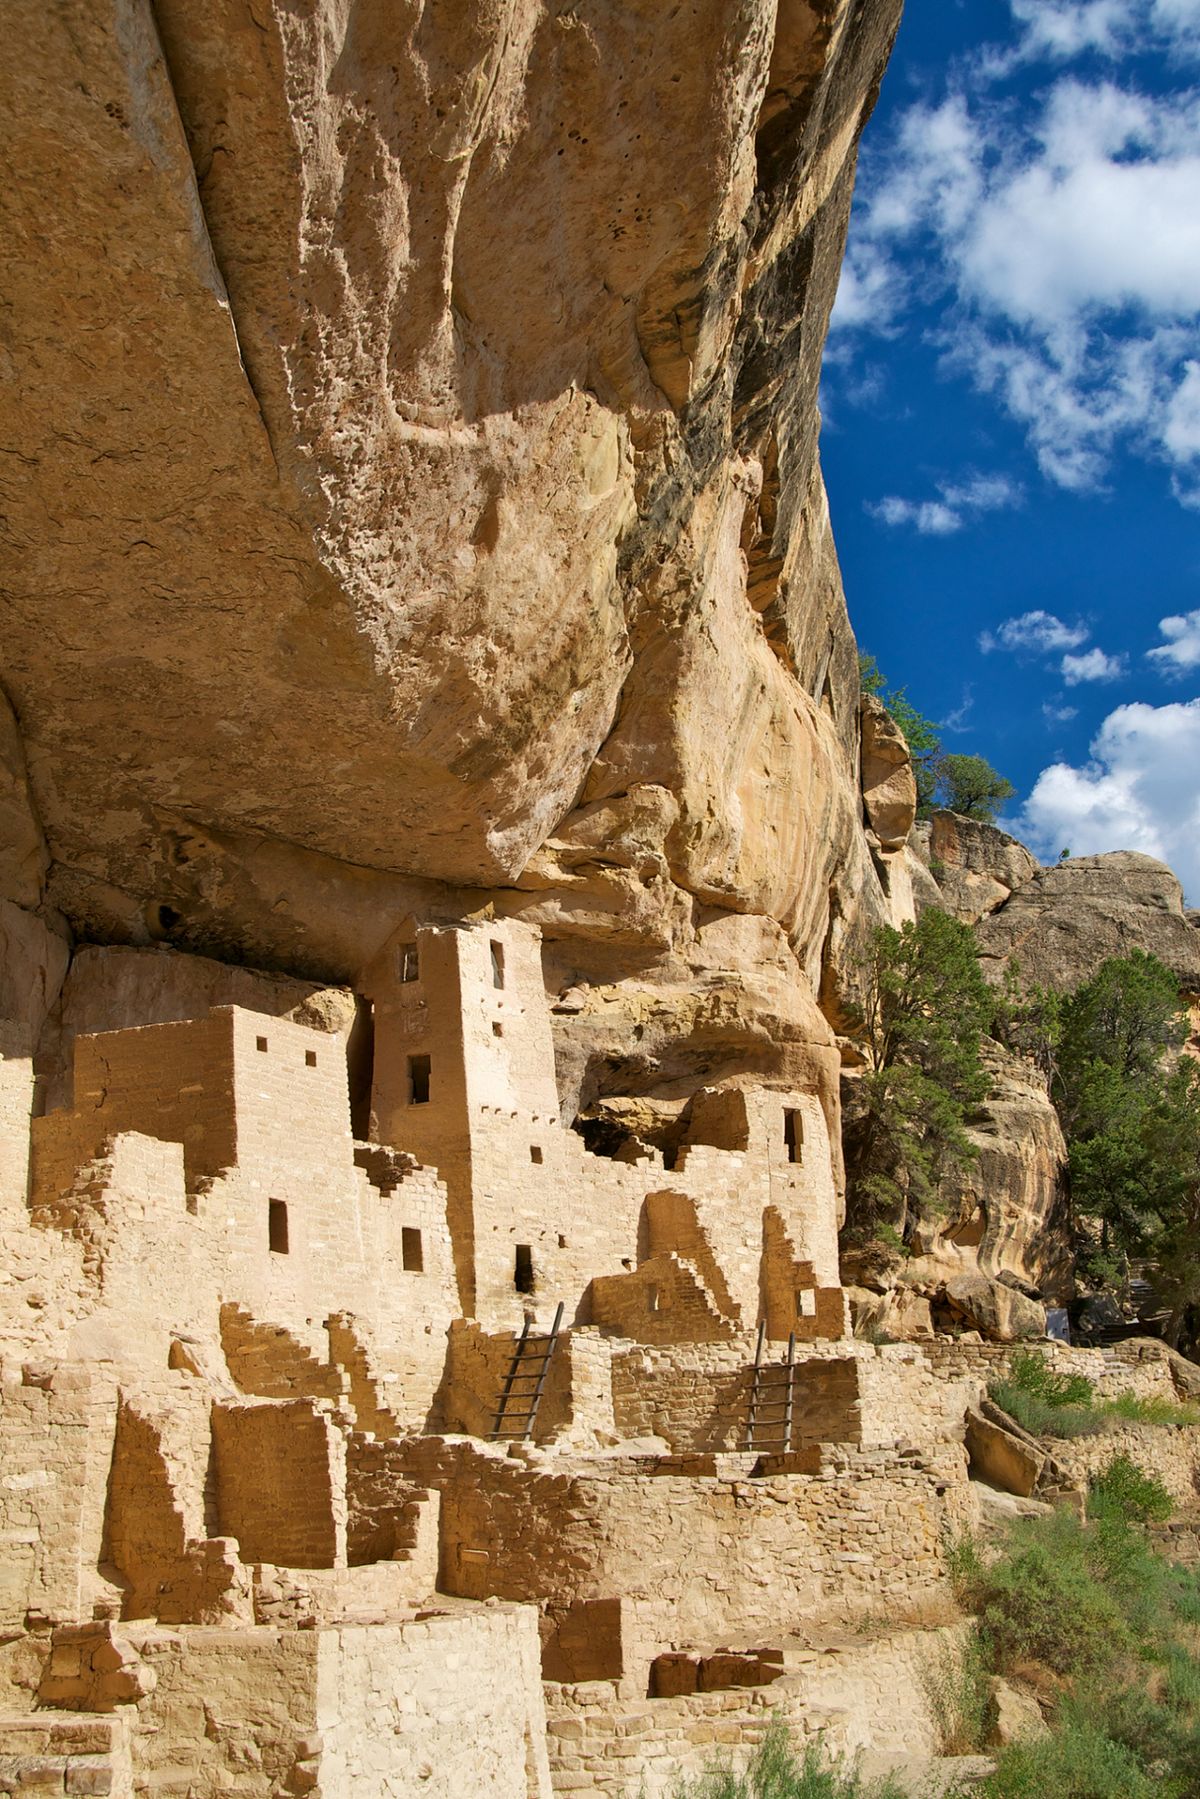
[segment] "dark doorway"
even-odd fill
[[[356,1141],[365,1142],[371,1139],[371,1109],[374,1074],[375,1035],[373,1003],[363,995],[355,995],[355,1016],[348,1038],[346,1052],[352,1135]]]

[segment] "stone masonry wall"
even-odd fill
[[[728,1690],[667,1699],[619,1698],[614,1688],[598,1682],[569,1686],[546,1684],[552,1782],[555,1794],[602,1795],[622,1799],[672,1799],[679,1781],[698,1776],[716,1755],[742,1768],[775,1715],[785,1722],[798,1744],[818,1738],[831,1754],[848,1754],[866,1746],[911,1755],[935,1755],[940,1747],[942,1721],[935,1695],[939,1673],[961,1653],[964,1626],[946,1626],[928,1631],[896,1633],[876,1642],[842,1643],[836,1650],[786,1651],[787,1673],[765,1688]]]

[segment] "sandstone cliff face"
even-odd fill
[[[993,825],[943,809],[917,824],[910,838],[911,859],[918,867],[915,884],[923,904],[935,904],[972,926],[1008,901],[1011,894],[1033,878],[1040,867],[1035,857],[1019,842]]]
[[[915,1234],[912,1255],[883,1263],[874,1255],[842,1259],[860,1284],[856,1304],[860,1325],[873,1325],[900,1337],[926,1335],[953,1322],[999,1338],[1043,1334],[1045,1312],[1023,1295],[1026,1288],[1040,1294],[1045,1302],[1065,1304],[1069,1297],[1072,1266],[1065,1229],[1065,1141],[1043,1078],[1032,1065],[988,1042],[984,1054],[991,1088],[968,1129],[977,1156],[942,1188],[943,1216],[927,1220]]]
[[[1175,874],[1163,863],[1130,851],[1075,858],[1061,865],[1040,870],[999,909],[981,923],[978,934],[985,970],[997,979],[1005,968],[1015,965],[1024,984],[1048,985],[1067,992],[1090,978],[1105,959],[1139,950],[1155,954],[1173,971],[1184,994],[1200,993],[1200,931],[1184,912],[1182,890]]]
[[[701,0],[695,5],[570,6],[519,0],[401,10],[369,0],[186,6],[175,0],[72,0],[52,12],[20,0],[7,31],[5,229],[12,267],[3,485],[13,559],[4,593],[4,684],[14,711],[0,734],[1,895],[39,916],[36,986],[12,1005],[38,1024],[62,977],[62,922],[98,943],[173,947],[316,980],[353,983],[400,917],[459,919],[492,908],[540,924],[563,984],[650,981],[665,991],[646,1083],[703,1073],[775,1058],[773,1020],[800,1016],[809,1045],[831,1046],[810,996],[836,1021],[860,931],[911,906],[893,817],[875,865],[862,826],[857,672],[817,457],[819,359],[838,275],[858,142],[895,31],[900,0]],[[559,1019],[565,1063],[585,1055],[584,1033]],[[758,921],[712,947],[731,914]]]
[[[321,0],[301,7],[75,2],[49,16],[30,3],[10,19],[7,117],[23,180],[4,184],[15,272],[6,498],[13,538],[27,552],[7,594],[6,676],[51,857],[50,893],[78,928],[352,974],[375,916],[395,906],[394,874],[490,889],[517,881],[550,838],[587,850],[598,805],[608,808],[606,836],[649,817],[653,853],[675,887],[710,903],[777,917],[808,951],[828,922],[828,888],[854,854],[857,682],[816,456],[818,362],[839,264],[857,143],[899,12],[878,0],[567,8],[521,0],[416,11]],[[19,887],[28,904],[39,850],[19,845]]]

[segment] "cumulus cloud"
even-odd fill
[[[1054,856],[1065,843],[1077,854],[1132,849],[1169,862],[1193,897],[1200,896],[1200,798],[1194,772],[1200,764],[1200,699],[1156,707],[1142,702],[1120,706],[1107,717],[1090,747],[1090,760],[1080,767],[1058,762],[1042,771],[1017,823],[1021,833],[1044,855]]]
[[[1027,61],[1036,58],[1065,59],[1090,51],[1111,57],[1119,55],[1135,41],[1158,40],[1164,47],[1185,55],[1194,51],[1200,38],[1200,21],[1194,0],[1011,0],[1012,13],[1024,30],[1013,60]]]
[[[937,483],[939,499],[911,500],[893,494],[865,506],[869,514],[889,526],[911,526],[926,535],[947,535],[959,530],[971,517],[1021,504],[1023,490],[1006,476],[973,474],[958,482],[948,481]]]
[[[1124,656],[1110,656],[1097,647],[1079,654],[1068,654],[1063,657],[1061,665],[1062,678],[1069,687],[1089,682],[1107,682],[1118,678],[1125,672],[1126,662]]]
[[[985,632],[980,638],[980,648],[987,651],[1000,646],[1016,651],[1028,650],[1042,654],[1077,649],[1090,635],[1088,628],[1080,624],[1070,625],[1044,610],[1034,610],[1004,620],[995,633]]]
[[[1186,614],[1167,617],[1159,621],[1159,631],[1169,641],[1147,652],[1147,657],[1166,673],[1181,674],[1200,667],[1200,610],[1194,610]]]
[[[906,309],[943,295],[949,319],[942,346],[947,363],[997,400],[1023,427],[1046,477],[1076,491],[1098,485],[1117,446],[1126,444],[1169,464],[1180,498],[1200,505],[1200,329],[1195,316],[1200,272],[1200,93],[1149,94],[1063,72],[1023,107],[999,106],[984,92],[950,91],[938,104],[916,103],[903,114],[889,148],[868,158],[835,324],[847,330],[894,332]],[[1192,0],[1170,7],[1145,0],[1093,0],[1088,4],[1035,0],[1015,10],[1026,25],[1025,43],[1062,58],[1088,49],[1115,50],[1130,33],[1169,35],[1176,46],[1200,37],[1200,11]]]
[[[1196,51],[1200,25],[1194,0],[1010,0],[1013,17],[1022,29],[1016,48],[999,66],[1004,67],[1037,59],[1064,60],[1090,51],[1106,57],[1117,57],[1138,42],[1186,56]]]
[[[1052,725],[1067,723],[1078,716],[1078,708],[1058,701],[1049,701],[1042,704],[1042,714],[1047,723]]]

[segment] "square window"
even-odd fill
[[[798,1317],[807,1318],[815,1317],[817,1308],[815,1290],[807,1289],[796,1291],[796,1310]]]
[[[497,1021],[492,1022],[492,1033],[495,1038],[503,1038],[503,1025]]]
[[[305,1051],[305,1063],[307,1067],[312,1068],[317,1067],[317,1053],[312,1050]]]
[[[265,1054],[268,1050],[268,1039],[264,1036],[258,1036],[256,1039],[256,1049],[260,1052]]]
[[[430,1094],[431,1060],[428,1055],[415,1055],[408,1058],[409,1088],[409,1102],[413,1105],[428,1104]]]
[[[424,1272],[422,1235],[418,1228],[404,1226],[401,1231],[402,1243],[402,1265],[404,1270],[410,1272]]]
[[[530,1158],[532,1163],[540,1166],[543,1162],[543,1152],[540,1146],[530,1146]]]

